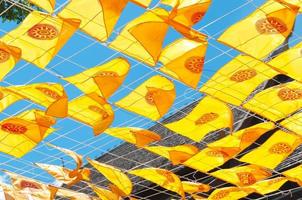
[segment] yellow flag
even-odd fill
[[[18,49],[20,48],[8,45],[4,44],[6,43],[0,42],[0,66],[1,70],[0,75],[0,81],[2,81],[5,76],[11,71],[19,60],[21,56],[21,49]]]
[[[243,166],[235,167],[227,169],[223,169],[216,171],[210,174],[213,176],[220,179],[232,184],[242,187],[244,186],[248,186],[253,184],[260,180],[262,180],[271,176],[272,174],[270,171],[265,168],[260,167],[256,165],[246,165],[248,166]],[[260,157],[257,159],[262,160]]]
[[[229,160],[241,152],[256,141],[258,138],[268,131],[272,130],[274,127],[273,123],[268,122],[266,123],[256,124],[256,125],[240,130],[225,137],[212,143],[208,144],[208,147],[202,150],[184,163],[184,165],[202,172],[207,172],[213,169],[222,165]]]
[[[253,98],[243,105],[243,107],[264,117],[273,121],[277,121],[286,117],[290,114],[298,110],[302,107],[302,84],[293,80],[292,82],[287,83],[275,86],[267,89],[256,94]]]
[[[280,124],[284,127],[298,135],[302,136],[302,114],[301,112],[296,114],[295,114],[283,120]]]
[[[110,104],[106,102],[106,100],[102,97],[94,93],[86,95],[77,98],[69,102],[68,108],[68,115],[76,120],[77,120],[92,127],[95,135],[99,135],[100,134],[106,129],[110,126],[114,119],[114,113]]]
[[[302,49],[302,43],[300,43],[293,47],[292,47],[286,51],[283,52],[269,62],[268,63],[268,64],[281,73],[291,77],[296,80],[300,81],[301,83],[302,79],[301,77],[302,75],[302,69],[298,67],[302,64],[302,59],[301,55]]]
[[[115,193],[111,191],[97,186],[92,184],[88,184],[92,189],[100,198],[102,200],[119,200],[122,198],[117,194],[115,194]]]
[[[302,165],[299,165],[295,167],[290,169],[283,172],[281,173],[285,176],[290,180],[296,182],[301,186],[302,186]]]
[[[250,15],[244,19],[238,22],[226,30],[217,40],[221,42],[258,59],[262,59],[269,55],[271,52],[284,42],[287,37],[291,34],[299,7],[298,7],[273,0],[268,0],[265,4],[261,6],[254,12]],[[240,37],[234,37],[234,35],[240,35]]]
[[[248,188],[256,189],[255,190],[255,192],[260,193],[258,194],[265,195],[274,192],[280,189],[281,186],[285,184],[288,180],[287,178],[283,177],[279,177],[275,178],[266,180],[259,181],[256,183],[252,185],[248,186]]]
[[[0,112],[4,111],[7,108],[11,105],[18,101],[25,98],[23,98],[23,97],[19,95],[12,92],[4,87],[0,87]]]
[[[159,58],[161,52],[164,39],[168,30],[168,24],[160,17],[158,15],[168,16],[168,12],[163,9],[157,8],[158,9],[148,11],[139,17],[128,23],[122,31],[110,45],[110,47],[118,51],[133,57],[149,65],[154,66],[157,62]]]
[[[95,92],[107,99],[120,87],[127,75],[130,68],[130,65],[126,59],[122,58],[116,58],[100,66],[97,66],[90,69],[84,71],[78,74],[65,78],[63,79],[73,84],[86,94],[93,93]]]
[[[140,169],[132,170],[128,171],[129,174],[135,175],[154,183],[166,189],[174,192],[180,195],[183,199],[185,198],[182,183],[177,175],[169,171],[164,169],[154,168],[142,168],[144,169]]]
[[[181,145],[172,147],[160,146],[155,146],[145,147],[145,149],[151,152],[159,155],[166,158],[171,161],[173,165],[176,165],[181,164],[192,157],[193,156],[197,153],[198,153],[198,148],[192,145],[186,144],[185,145]]]
[[[270,138],[259,147],[252,151],[244,155],[240,160],[240,161],[248,163],[254,164],[265,167],[270,169],[274,169],[276,167],[292,153],[295,149],[295,148],[301,144],[301,137],[297,136],[293,134],[284,132],[280,130],[276,132],[270,137]],[[266,159],[258,159],[262,157]]]
[[[17,47],[22,50],[22,59],[32,63],[37,66],[41,68],[45,68],[48,64],[56,55],[77,29],[81,21],[74,19],[66,19],[54,17],[35,11],[32,11],[26,18],[18,27],[5,35],[0,40],[4,42]]]
[[[45,10],[50,13],[53,13],[54,11],[55,6],[56,2],[55,0],[29,0],[30,3],[34,4],[39,7]]]
[[[156,133],[152,131],[139,128],[129,127],[116,127],[112,128],[109,128],[105,130],[105,133],[111,136],[121,139],[125,141],[136,145],[136,146],[141,148],[153,142],[158,141],[161,139],[161,136]]]
[[[147,80],[125,97],[114,104],[118,106],[127,110],[154,120],[157,120],[164,116],[169,110],[171,106],[172,106],[176,96],[175,87],[173,82],[162,76],[156,75]]]
[[[255,190],[246,188],[228,187],[224,187],[226,188],[221,188],[214,190],[211,194],[207,199],[210,200],[235,200],[243,198],[254,192],[254,191]]]
[[[88,162],[104,176],[112,183],[121,191],[126,195],[130,195],[132,191],[132,183],[128,176],[123,172],[121,170],[109,165],[101,163],[91,159],[87,158]]]
[[[210,186],[205,184],[201,183],[194,182],[182,181],[182,184],[184,192],[191,194],[204,192],[208,192],[211,188]]]
[[[36,110],[28,110],[16,116],[6,119],[2,120],[0,123],[0,151],[13,156],[19,158],[26,154],[30,151],[45,138],[55,130],[50,127],[56,122],[54,118],[44,114],[44,112]]]
[[[1,183],[0,188],[2,189],[1,196],[0,194],[1,198],[3,194],[4,198],[4,200],[11,200],[26,199],[29,197],[25,195],[27,194],[25,194],[19,191],[16,191],[11,185],[7,185],[3,183]]]
[[[278,1],[287,3],[300,7],[299,12],[302,12],[302,1],[300,0],[275,0]]]
[[[198,142],[204,138],[208,133],[224,128],[228,128],[232,129],[233,121],[233,115],[231,109],[224,103],[216,99],[207,96],[202,99],[194,109],[186,116],[178,121],[166,124],[164,126],[178,134],[182,135],[191,139]]]
[[[13,86],[6,87],[6,89],[24,98],[24,99],[28,99],[38,104],[47,108],[46,110],[46,114],[56,117],[65,117],[67,116],[68,104],[68,98],[62,85],[53,83],[36,83],[36,84]]]
[[[216,74],[208,81],[203,85],[200,91],[217,98],[228,103],[239,106],[261,83],[272,78],[278,74],[278,72],[274,70],[269,66],[263,62],[257,60],[249,56],[243,55],[239,55],[216,72]]]
[[[196,88],[201,77],[204,63],[207,46],[207,41],[200,42],[192,40],[186,39],[179,39],[172,43],[163,50],[160,56],[159,60],[164,66],[160,70],[173,77],[183,82],[191,87]]]

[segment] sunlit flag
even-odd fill
[[[210,80],[205,83],[200,90],[200,91],[217,98],[225,102],[235,105],[239,106],[261,83],[270,79],[279,74],[279,73],[266,64],[249,56],[243,55],[239,55],[232,60],[217,71],[215,75],[210,78]]]
[[[187,193],[191,194],[204,192],[208,192],[211,188],[209,185],[201,183],[196,182],[182,181],[182,184],[184,192]]]
[[[275,121],[282,119],[286,117],[292,113],[298,110],[302,107],[302,83],[295,81],[275,86],[264,90],[258,93],[251,99],[243,105],[243,107],[268,119]]]
[[[5,119],[0,122],[0,151],[13,156],[19,158],[23,156],[29,152],[45,138],[55,130],[50,127],[55,124],[56,120],[52,117],[47,115],[43,112],[38,110],[29,110],[15,116]]]
[[[292,153],[302,142],[301,137],[296,135],[279,130],[273,134],[268,140],[254,150],[244,155],[240,160],[240,161],[257,165],[272,169],[276,167]],[[258,159],[262,157],[266,159]]]
[[[169,110],[173,104],[176,97],[175,87],[173,82],[162,76],[156,75],[147,80],[135,89],[128,94],[128,95],[114,104],[127,110],[154,120],[157,120],[164,116]]]
[[[217,40],[228,45],[233,48],[259,59],[265,58],[267,56],[275,49],[284,42],[287,37],[291,34],[299,7],[283,3],[280,1],[272,0],[268,0],[267,2],[258,8],[250,15],[244,19],[236,23],[225,31]],[[239,35],[241,37],[235,37]]]
[[[276,177],[271,179],[259,181],[252,185],[248,186],[248,188],[256,189],[255,190],[255,192],[261,194],[261,195],[265,195],[279,190],[288,180],[287,178],[283,177]]]
[[[45,10],[50,13],[53,13],[54,12],[55,4],[56,4],[56,0],[29,0],[30,3],[34,4],[39,7]]]
[[[297,113],[289,117],[284,119],[280,124],[284,127],[296,134],[302,136],[302,113],[300,112],[301,113]]]
[[[4,87],[0,87],[0,112],[4,111],[7,108],[11,105],[20,100],[24,99],[23,97],[9,90]]]
[[[12,200],[25,199],[29,196],[27,196],[21,192],[20,191],[16,191],[11,185],[7,185],[2,183],[1,182],[0,187],[2,191],[0,194],[0,199],[2,198],[4,200]]]
[[[63,79],[73,84],[86,94],[95,92],[99,94],[107,99],[120,87],[127,75],[130,68],[130,65],[126,59],[122,58],[117,58],[98,66],[94,67],[86,70],[78,74],[65,78]]]
[[[92,127],[93,129],[94,134],[97,135],[101,134],[106,129],[110,126],[114,118],[114,113],[111,106],[104,98],[94,93],[86,95],[82,96],[70,101],[69,104],[68,115],[76,120],[81,122],[87,125]]]
[[[290,180],[296,182],[301,186],[302,186],[302,165],[298,165],[298,166],[291,168],[281,173],[285,176]]]
[[[116,50],[132,57],[149,65],[154,66],[157,62],[159,58],[160,54],[162,50],[164,40],[168,30],[168,24],[160,17],[158,15],[168,16],[168,12],[166,10],[159,8],[155,8],[157,9],[147,11],[142,15],[127,24],[125,27],[112,43],[111,42],[110,47]]]
[[[144,129],[132,127],[112,127],[114,128],[109,128],[104,131],[105,133],[109,135],[123,140],[132,144],[134,144],[138,147],[143,147],[153,142],[158,141],[161,139],[161,136],[158,134],[152,131]]]
[[[178,134],[182,135],[191,139],[198,142],[204,138],[209,132],[220,130],[218,129],[228,128],[232,129],[233,123],[233,115],[232,111],[228,106],[228,105],[216,99],[209,96],[205,96],[197,105],[188,115],[177,121],[166,124],[164,126]]]
[[[16,64],[19,60],[21,56],[21,49],[20,49],[17,47],[11,46],[6,44],[2,42],[0,42],[0,69],[1,67],[0,76],[0,80],[2,81],[5,76],[14,68]]]
[[[92,189],[101,199],[102,200],[119,200],[122,198],[119,195],[111,191],[106,189],[92,184],[88,184]]]
[[[191,158],[184,162],[184,165],[202,172],[207,172],[213,169],[222,165],[237,155],[252,144],[261,136],[268,131],[272,130],[275,127],[273,123],[268,122],[266,123],[262,123],[240,130],[229,135],[221,139],[208,144],[208,147],[203,149],[198,153]]]
[[[164,48],[158,60],[163,63],[163,67],[160,68],[160,70],[169,75],[181,81],[191,87],[196,88],[202,75],[205,58],[207,47],[207,41],[205,40],[202,42],[186,39],[182,38],[182,39],[177,40]]]
[[[62,85],[54,83],[37,83],[33,84],[25,85],[10,86],[6,87],[6,89],[20,96],[24,99],[27,99],[31,101],[47,108],[46,110],[46,114],[51,116],[58,117],[65,117],[67,116],[68,104],[68,98]]]
[[[68,198],[71,200],[97,200],[97,198],[96,197],[92,197],[84,193],[77,192],[72,190],[61,188],[59,188],[56,194],[56,195],[61,197]]]
[[[197,153],[198,153],[199,149],[196,147],[192,145],[186,144],[182,145],[180,145],[171,147],[163,146],[153,146],[143,148],[145,149],[160,156],[164,157],[171,161],[173,165],[176,165],[181,164],[192,157],[193,156]]]
[[[224,188],[220,188],[213,191],[207,199],[210,200],[231,200],[240,199],[245,197],[254,192],[254,189],[245,188],[233,187],[222,187]]]
[[[45,68],[49,63],[56,55],[77,29],[81,21],[74,19],[66,19],[55,17],[35,11],[32,11],[26,18],[18,27],[10,32],[3,36],[0,40],[4,42],[17,47],[22,50],[22,59],[32,63],[37,66],[41,68]]]
[[[302,4],[301,0],[277,0],[275,1],[285,2],[296,6],[300,7],[299,12],[302,12]]]

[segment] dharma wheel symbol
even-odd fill
[[[42,40],[51,40],[57,37],[58,35],[58,30],[54,26],[47,24],[37,24],[33,26],[33,27],[28,30],[28,35],[33,38],[35,39]]]

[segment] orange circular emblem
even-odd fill
[[[195,122],[196,125],[202,125],[207,123],[211,121],[213,121],[219,117],[220,116],[216,113],[210,112],[212,113],[206,113],[204,114],[197,120]]]
[[[26,126],[19,124],[9,123],[5,123],[1,125],[1,128],[2,130],[11,134],[24,134],[27,130]]]
[[[280,142],[282,143],[277,143],[272,146],[269,150],[270,153],[275,154],[287,154],[291,152],[292,150],[291,146],[289,144],[285,143]]]
[[[192,23],[196,24],[197,23],[200,21],[205,14],[206,13],[201,12],[197,12],[193,14],[191,18]]]
[[[35,39],[42,40],[51,40],[57,37],[59,33],[56,27],[53,26],[48,24],[37,24],[28,30],[28,35],[33,38]]]
[[[93,111],[101,115],[102,115],[102,119],[105,119],[109,117],[109,114],[101,108],[97,106],[93,105],[90,105],[88,108],[92,111]]]
[[[37,91],[38,90],[47,96],[53,99],[57,100],[61,98],[61,96],[56,92],[50,89],[43,87],[36,87]]]
[[[250,79],[256,76],[257,74],[256,70],[252,69],[246,69],[244,70],[240,70],[234,73],[230,78],[230,80],[237,82],[242,82]]]
[[[2,49],[0,49],[0,63],[3,63],[7,61],[10,57],[10,53],[9,53],[6,51]]]
[[[302,97],[302,90],[300,89],[283,88],[280,91],[279,89],[278,95],[280,99],[284,101],[293,100],[301,99]]]
[[[193,73],[201,73],[203,68],[204,62],[204,57],[197,56],[193,56],[193,57],[188,58],[185,63],[185,65],[186,69],[187,69]]]
[[[222,190],[213,195],[212,198],[214,200],[220,200],[228,196],[230,196],[228,195],[232,192],[235,192],[240,191],[240,188],[230,188],[228,189]]]
[[[236,174],[239,180],[242,185],[251,185],[257,182],[257,181],[253,174],[249,172],[240,172],[236,173]]]
[[[280,19],[276,17],[266,17],[268,18],[261,19],[256,22],[256,30],[261,34],[277,34],[286,32],[288,29],[285,23]]]
[[[34,183],[28,181],[22,180],[20,183],[21,188],[23,189],[27,188],[40,189],[40,187],[39,187]]]
[[[155,96],[157,95],[157,91],[148,91],[146,95],[145,94],[145,99],[147,103],[151,105],[155,105]]]

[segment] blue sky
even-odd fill
[[[40,69],[31,64],[24,61],[20,61],[15,68],[5,79],[1,85],[16,84],[24,84],[40,82],[54,82],[64,84],[70,100],[82,94],[78,89],[54,75],[69,76],[83,71],[83,68],[91,68],[104,62],[109,58],[124,56],[119,53],[112,50],[81,32],[79,30],[69,41],[65,46],[47,67],[48,71]],[[262,4],[266,0],[256,0],[252,1],[244,0],[214,0],[204,19],[194,27],[204,33],[210,36],[204,71],[199,87],[221,67],[239,53],[217,42],[214,40],[228,27],[243,18],[256,9],[256,7]],[[94,138],[91,128],[68,118],[65,119],[58,119],[58,123],[54,126],[58,130],[48,137],[45,141],[56,145],[74,150],[79,153],[92,158],[97,157],[123,142],[104,134]],[[70,159],[63,154],[46,146],[44,141],[31,152],[20,159],[16,159],[7,155],[0,153],[0,168],[8,170],[47,182],[51,182],[54,180],[49,175],[31,164],[33,162],[38,162],[61,165],[63,159],[66,166],[70,168],[74,166]],[[122,87],[110,98],[110,102],[115,102],[127,94],[145,80],[159,72],[130,58],[129,60],[133,67],[132,68]],[[130,126],[146,128],[152,126],[154,122],[129,112],[114,107],[116,117],[112,126]],[[180,108],[201,97],[200,93],[174,80],[177,91],[177,99],[173,107],[166,117],[175,112]],[[143,9],[129,2],[116,27],[116,32],[120,31],[126,23],[143,13]],[[4,119],[9,115],[14,115],[27,109],[40,107],[25,101],[20,101],[0,114],[0,119]],[[6,22],[0,24],[0,36],[13,29],[18,25]],[[165,42],[165,45],[182,36],[171,29]],[[65,0],[57,0],[58,7],[67,1]],[[297,35],[302,35],[301,27],[295,30]],[[301,40],[296,37],[292,38],[294,44]],[[302,18],[298,17],[297,24],[301,24]],[[115,33],[110,39],[116,37]]]

